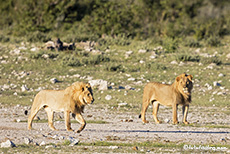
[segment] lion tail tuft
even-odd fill
[[[139,118],[141,118],[141,114],[140,113]]]

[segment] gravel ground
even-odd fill
[[[147,113],[147,119],[151,122],[147,124],[143,124],[137,113],[124,111],[112,110],[105,107],[98,108],[93,105],[86,107],[84,115],[86,121],[89,120],[94,121],[87,124],[85,129],[79,134],[72,132],[67,132],[65,129],[65,125],[63,120],[56,120],[54,125],[60,131],[54,131],[50,130],[47,123],[33,123],[33,130],[29,131],[27,129],[27,123],[24,121],[28,119],[24,112],[28,107],[19,105],[11,107],[6,107],[2,105],[0,107],[0,141],[2,142],[8,138],[16,144],[23,144],[26,138],[32,139],[34,142],[39,144],[44,141],[46,144],[51,143],[61,143],[65,140],[71,138],[77,139],[81,142],[110,141],[129,143],[132,142],[141,142],[145,141],[162,142],[184,143],[195,144],[230,144],[230,116],[227,108],[209,107],[191,107],[189,114],[188,119],[195,126],[173,125],[171,123],[171,113],[171,109],[169,108],[160,107],[159,115],[159,119],[163,120],[164,124],[154,124],[152,118],[150,108]],[[45,111],[41,110],[37,116],[41,119],[47,119]],[[77,123],[72,123],[72,128],[76,130],[81,126]],[[56,113],[54,118],[63,117],[63,113]],[[181,115],[179,113],[179,119],[182,119]],[[106,123],[104,123],[95,121],[102,121]],[[219,126],[222,128],[215,128]]]

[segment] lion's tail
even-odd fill
[[[141,114],[140,113],[139,118],[141,118]]]

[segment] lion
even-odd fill
[[[150,103],[151,102],[153,106],[153,117],[156,123],[163,123],[157,118],[157,114],[159,109],[160,104],[167,106],[172,106],[173,111],[173,115],[172,117],[173,121],[173,125],[178,123],[177,114],[177,109],[178,105],[182,105],[183,119],[183,123],[186,124],[190,124],[187,120],[189,105],[191,102],[191,92],[193,88],[193,84],[192,80],[193,76],[192,75],[188,75],[184,73],[178,76],[177,76],[174,83],[170,85],[168,84],[163,84],[155,82],[146,83],[148,84],[144,87],[143,97],[143,101],[141,113],[138,118],[142,118],[143,123],[148,123],[148,122],[145,117],[145,113]]]
[[[28,120],[28,129],[31,130],[32,126],[32,122],[34,118],[40,109],[44,108],[47,113],[48,117],[48,121],[49,127],[53,130],[58,130],[54,127],[53,122],[54,112],[64,112],[65,122],[65,124],[67,131],[73,131],[71,127],[70,118],[70,114],[71,112],[73,116],[81,125],[81,127],[75,132],[79,133],[85,128],[86,124],[85,120],[84,120],[82,115],[85,105],[90,104],[92,104],[94,101],[92,90],[92,89],[89,83],[79,82],[75,82],[64,90],[43,90],[38,93],[35,97]]]

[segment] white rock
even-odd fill
[[[95,88],[96,86],[98,89],[99,90],[107,90],[108,88],[108,82],[104,80],[100,79],[96,79],[98,80],[90,80],[89,82],[91,86],[91,87]]]
[[[221,73],[217,76],[221,77],[224,77],[224,74]]]
[[[142,60],[138,61],[142,64],[146,62]]]
[[[169,62],[172,64],[178,64],[178,62],[174,60],[175,61]]]
[[[16,147],[16,145],[10,140],[5,141],[7,142],[2,142],[1,144],[1,148],[7,148],[12,147]]]
[[[38,48],[36,47],[32,48],[31,47],[30,51],[34,51],[33,52],[38,50]]]
[[[22,92],[27,91],[30,89],[25,85],[21,85],[23,86],[21,88]]]
[[[46,145],[45,141],[42,141],[40,144],[40,146]]]
[[[9,52],[11,53],[9,54],[14,55],[19,55],[21,51],[19,49],[15,49]]]
[[[78,144],[79,142],[79,140],[75,139],[73,140],[72,140],[70,145],[68,146],[73,146]]]
[[[49,55],[48,54],[44,54],[43,53],[42,58],[47,59],[49,58]]]
[[[130,55],[134,52],[132,51],[128,51],[127,50],[126,55]]]
[[[137,79],[130,77],[132,78],[128,78],[128,81],[135,81]]]
[[[112,96],[110,95],[106,95],[105,99],[107,100],[111,100],[112,98]]]
[[[119,148],[118,146],[110,146],[109,149],[114,149],[112,150],[116,149],[120,149]]]
[[[32,140],[28,138],[24,138],[24,143],[28,145],[28,144],[32,143]]]
[[[213,86],[221,86],[221,84],[216,81],[214,81],[213,84]]]
[[[230,59],[230,53],[226,55],[226,58]]]
[[[52,84],[59,82],[56,78],[52,78],[51,80],[50,78],[51,83],[54,83]]]
[[[56,148],[56,145],[48,145],[44,148]]]
[[[27,48],[23,46],[19,47],[19,50],[27,50]]]
[[[146,53],[148,51],[144,49],[141,49],[137,52],[140,53]]]
[[[118,106],[127,106],[129,104],[127,103],[123,102],[125,103],[119,103]]]

